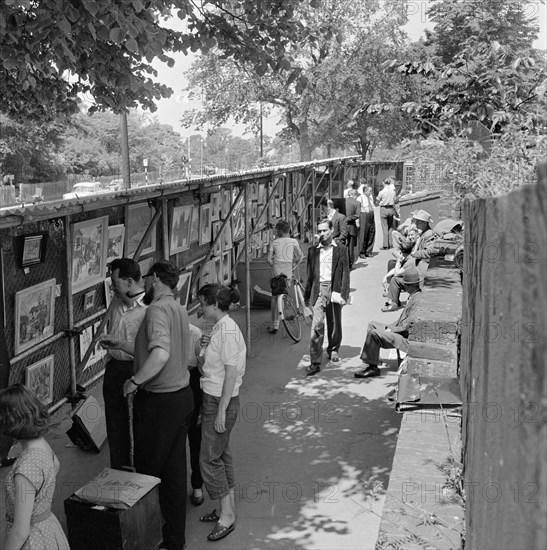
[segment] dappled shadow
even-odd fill
[[[458,273],[448,272],[445,274],[439,273],[439,271],[435,269],[435,273],[431,275],[427,274],[425,284],[426,289],[449,288],[457,290],[462,288],[461,287]]]

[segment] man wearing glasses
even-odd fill
[[[160,477],[160,507],[164,519],[162,548],[169,550],[182,550],[185,544],[186,506],[186,440],[189,422],[194,406],[188,367],[189,350],[192,345],[187,310],[174,299],[174,293],[179,277],[177,266],[168,261],[162,260],[155,263],[145,277],[145,302],[150,304],[138,332],[135,344],[134,375],[124,383],[125,396],[137,391],[134,402],[135,464],[137,472]]]

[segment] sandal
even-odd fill
[[[222,539],[230,533],[235,529],[235,522],[229,526],[225,526],[218,522],[213,530],[206,538],[210,541],[216,541]]]
[[[216,512],[216,508],[213,511],[200,517],[199,520],[202,522],[218,522],[219,518],[219,517]]]

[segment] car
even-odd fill
[[[92,195],[99,194],[108,193],[112,190],[103,188],[101,182],[95,181],[91,182],[81,182],[74,184],[72,191],[68,193],[63,193],[63,199],[68,199],[79,198]]]
[[[117,191],[124,189],[124,184],[123,179],[112,179],[108,185],[109,190],[112,192]]]

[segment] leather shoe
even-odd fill
[[[391,304],[391,305],[381,308],[381,311],[384,312],[391,312],[399,310],[401,306],[399,306],[395,304]]]
[[[310,364],[306,369],[306,376],[311,376],[317,374],[321,369],[320,364]]]
[[[205,496],[203,495],[202,495],[198,497],[192,494],[190,498],[191,502],[194,506],[199,506],[203,504],[205,500]]]
[[[365,378],[376,377],[381,375],[381,371],[380,370],[377,366],[371,365],[366,368],[362,370],[355,373],[354,372],[354,377],[359,378]]]
[[[335,351],[333,351],[329,356],[330,361],[334,362],[338,362],[340,358],[339,357],[338,353]]]
[[[271,334],[275,334],[279,331],[277,330],[279,329],[275,328],[272,327],[268,329],[268,332]]]

